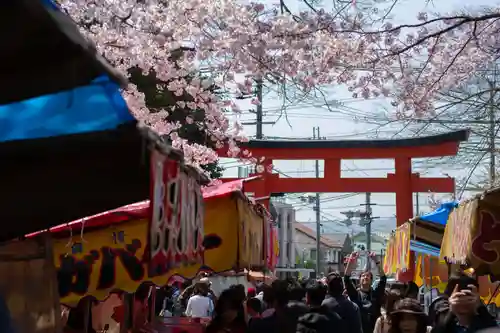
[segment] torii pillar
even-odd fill
[[[465,130],[427,137],[387,140],[358,140],[338,141],[316,140],[252,140],[242,145],[242,149],[248,149],[254,157],[266,157],[262,165],[267,168],[276,160],[325,160],[324,178],[281,178],[276,174],[266,173],[261,176],[261,181],[250,182],[245,185],[245,191],[254,193],[256,198],[268,198],[274,193],[334,192],[341,193],[351,192],[396,193],[396,209],[397,227],[413,218],[413,192],[455,193],[455,180],[451,178],[421,178],[418,173],[412,173],[412,158],[451,156],[457,155],[460,142],[467,141],[469,132]],[[341,159],[393,159],[395,163],[395,173],[390,173],[384,178],[341,178]],[[399,281],[411,281],[414,277],[414,254],[411,252],[409,269],[405,272],[398,275]],[[223,179],[227,181],[235,179]]]

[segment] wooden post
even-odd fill
[[[53,244],[51,236],[49,232],[45,232],[42,236],[43,241],[45,249],[45,270],[52,276],[57,280],[57,275],[56,268],[54,263]],[[57,286],[57,281],[55,281],[53,285],[54,287],[51,291],[53,296],[54,310],[55,315],[54,322],[54,328],[56,333],[62,333],[63,328],[61,322],[61,307],[58,289]]]

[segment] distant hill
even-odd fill
[[[396,218],[381,218],[379,219],[375,219],[372,223],[372,232],[381,236],[385,238],[393,230],[396,228]],[[365,230],[365,227],[353,224],[352,226],[346,226],[335,223],[324,222],[323,225],[323,232],[327,234],[330,233],[346,233],[350,234],[352,233],[356,234],[357,233]]]

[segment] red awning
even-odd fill
[[[56,233],[71,230],[80,229],[82,225],[86,228],[103,227],[108,225],[115,224],[135,219],[148,218],[149,216],[149,200],[145,200],[140,202],[120,207],[116,209],[97,214],[92,216],[86,217],[64,224],[58,225],[49,229],[51,233]],[[209,187],[205,187],[202,191],[205,200],[219,198],[243,190],[244,183],[250,181],[261,178],[257,176],[244,179],[240,179]],[[28,237],[32,237],[42,232],[36,232],[25,236]]]
[[[250,178],[240,179],[234,180],[222,183],[218,185],[206,187],[202,190],[204,199],[211,199],[226,196],[232,193],[237,192],[244,192],[244,184],[248,182],[253,180],[260,179],[260,176],[255,176]]]

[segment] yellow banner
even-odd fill
[[[436,288],[443,292],[447,284],[448,278],[448,267],[447,263],[443,260],[441,260],[437,257],[432,257],[419,254],[417,258],[417,263],[415,273],[415,277],[414,282],[419,286],[424,285],[428,286],[432,285],[433,288]]]
[[[449,215],[444,234],[440,254],[440,258],[444,260],[446,258],[449,262],[460,263],[465,263],[470,254],[471,246],[471,240],[475,223],[475,218],[479,200],[475,199],[461,204],[455,209]]]
[[[411,224],[407,222],[396,229],[395,234],[395,258],[397,269],[401,271],[405,271],[409,268],[410,254],[410,248],[411,228]]]
[[[387,243],[384,259],[384,271],[386,275],[391,275],[397,273],[397,268],[395,258],[395,236],[393,235],[392,234]]]
[[[158,285],[165,285],[175,275],[192,279],[200,269],[208,269],[218,272],[230,270],[238,266],[238,257],[241,263],[258,264],[264,242],[259,240],[263,234],[264,219],[250,210],[239,212],[238,207],[243,208],[238,202],[243,200],[232,196],[206,201],[205,208],[204,244],[205,248],[203,264],[180,264],[162,276],[153,278],[148,277],[147,266],[143,259],[148,231],[148,223],[146,219],[129,221],[124,223],[112,225],[104,229],[85,232],[81,238],[80,234],[54,240],[54,257],[58,275],[59,290],[62,304],[76,304],[81,297],[90,294],[101,300],[107,297],[109,292],[116,289],[132,292],[144,281],[151,281]],[[245,241],[239,241],[238,220],[244,227],[241,236]],[[238,244],[246,244],[238,252]],[[260,264],[264,263],[263,257]]]
[[[266,256],[264,244],[266,243],[264,236],[264,219],[258,215],[251,204],[243,200],[238,200],[238,207],[240,227],[239,230],[239,236],[242,241],[239,243],[240,259],[239,266],[251,269],[254,268],[262,268],[266,260]]]

